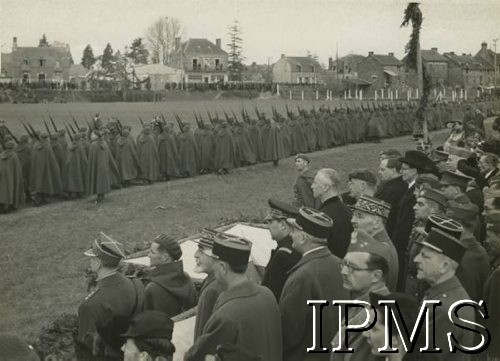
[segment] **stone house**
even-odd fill
[[[495,62],[496,64],[496,70],[497,84],[499,79],[500,69],[500,53],[496,53],[492,50],[488,48],[488,44],[484,41],[481,45],[481,49],[475,54],[474,58],[479,61],[487,68],[495,68]],[[495,71],[493,71],[493,75],[489,81],[490,84],[484,84],[487,85],[495,85]],[[495,60],[496,57],[496,62]]]
[[[440,89],[448,85],[448,67],[449,59],[438,52],[438,48],[432,48],[429,50],[423,49],[421,50],[422,62],[426,74],[429,78],[432,87]],[[408,85],[414,88],[417,88],[417,75],[415,70],[408,67],[405,62],[406,57],[401,61],[404,63],[405,75],[405,80]]]
[[[181,38],[176,38],[175,48],[177,49],[172,56],[172,60],[169,65],[175,68],[180,69],[184,72],[184,81],[187,83],[224,83],[228,81],[228,53],[221,48],[221,39],[216,39],[215,44],[204,38],[192,38],[181,44]]]
[[[493,67],[483,63],[475,58],[470,54],[465,54],[459,55],[452,52],[448,52],[443,55],[449,60],[448,67],[448,84],[453,87],[471,90],[488,85],[491,81],[492,76],[494,72]]]
[[[273,74],[273,83],[290,84],[316,84],[323,83],[322,76],[324,71],[321,65],[316,60],[309,56],[303,57],[292,57],[282,54],[280,59],[275,63],[273,65],[272,76]]]
[[[394,56],[394,53],[390,52],[387,55],[383,54],[374,54],[374,52],[370,51],[367,56],[358,63],[357,67],[358,73],[358,77],[372,84],[371,90],[388,89],[397,89],[401,87],[403,81],[402,77],[404,74],[403,67],[403,63]]]
[[[2,75],[11,79],[13,83],[25,83],[42,82],[60,84],[69,81],[70,68],[73,63],[69,45],[65,44],[63,45],[59,43],[34,47],[19,47],[17,41],[17,37],[14,36],[11,53],[2,53],[1,70]]]

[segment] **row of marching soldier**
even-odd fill
[[[174,122],[167,122],[163,115],[143,124],[140,133],[134,138],[131,127],[122,125],[118,119],[110,120],[105,126],[97,114],[87,127],[80,126],[74,118],[74,126],[59,129],[52,123],[57,132],[50,133],[37,131],[29,124],[23,124],[28,134],[14,135],[4,123],[0,124],[0,141],[3,151],[0,166],[0,205],[3,212],[15,210],[29,200],[38,206],[48,203],[51,198],[62,199],[80,198],[89,195],[96,195],[96,203],[102,202],[105,195],[113,189],[136,184],[145,184],[213,172],[225,174],[234,168],[262,162],[272,162],[276,167],[280,159],[299,153],[306,153],[352,143],[371,141],[377,142],[386,137],[392,137],[411,133],[417,109],[413,103],[374,106],[360,103],[357,107],[343,107],[332,109],[321,106],[318,112],[314,109],[309,112],[299,108],[297,114],[287,108],[287,118],[273,109],[272,120],[256,108],[255,113],[258,119],[251,118],[248,112],[242,110],[240,120],[233,112],[231,117],[226,113],[224,118],[208,113],[210,122],[205,121],[201,114],[194,113],[198,127],[193,131],[190,124],[175,116],[180,132],[175,131]],[[473,103],[480,113],[476,115],[470,104],[435,104],[426,114],[430,130],[442,128],[451,118],[458,119],[480,118],[492,112],[491,102]]]

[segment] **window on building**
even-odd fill
[[[192,61],[193,70],[198,70],[198,59],[194,58]]]
[[[23,58],[23,64],[25,65],[29,65],[29,61],[26,57],[24,60]]]
[[[216,70],[220,70],[219,69],[220,66],[221,68],[220,59],[215,59],[215,66]]]
[[[46,61],[46,60],[42,58],[40,59],[39,60],[39,66],[42,67],[45,65]]]
[[[44,73],[40,73],[39,75],[38,73],[38,81],[41,82],[45,82],[46,78],[45,74]]]
[[[310,70],[313,74],[315,71],[315,70],[314,66],[312,66],[311,65]]]
[[[297,65],[296,67],[296,71],[298,72],[302,72],[302,66],[301,65]]]
[[[22,83],[24,84],[29,83],[30,76],[29,73],[23,73],[22,79]]]
[[[372,81],[376,81],[378,77],[377,75],[372,75],[371,77]]]

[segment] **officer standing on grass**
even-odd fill
[[[120,335],[126,331],[131,319],[143,310],[144,296],[144,289],[142,283],[137,279],[129,279],[119,272],[118,267],[125,255],[121,244],[101,232],[98,237],[93,243],[92,248],[84,253],[90,260],[90,270],[97,274],[97,288],[87,296],[78,309],[78,342],[94,356],[100,356],[107,360],[123,360],[123,354],[121,350],[124,340]]]

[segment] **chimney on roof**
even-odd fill
[[[330,57],[328,59],[328,70],[333,70],[333,59],[334,58]]]
[[[285,58],[285,54],[281,54],[281,59]]]
[[[12,53],[13,52],[17,50],[17,37],[13,37],[12,49]]]
[[[374,55],[374,52],[373,51],[369,51],[368,54],[368,56],[370,56]]]
[[[394,56],[394,53],[393,52],[389,52],[388,55],[390,56]]]
[[[176,37],[175,40],[175,50],[176,50],[180,49],[181,45],[181,39],[180,37]]]
[[[462,56],[466,56],[467,54],[466,53],[462,53]]]
[[[216,40],[216,44],[217,48],[221,49],[221,38],[217,38]]]
[[[430,49],[433,51],[436,52],[438,51],[438,48],[434,47]]]
[[[484,40],[481,44],[481,50],[487,50],[487,44]]]
[[[450,55],[454,55],[456,54],[452,51],[453,52],[449,52]]]

